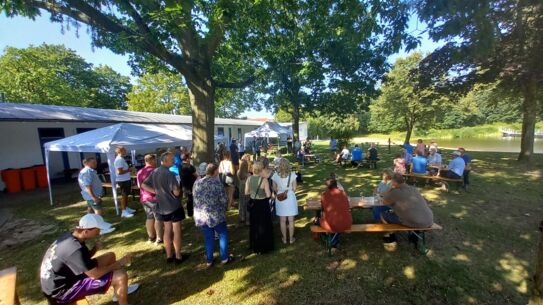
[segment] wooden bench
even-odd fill
[[[407,174],[402,174],[405,178],[406,176],[406,181],[408,181],[412,178],[415,182],[418,179],[434,180],[437,181],[444,182],[445,189],[448,191],[448,182],[456,183],[457,187],[457,188],[464,187],[464,182],[463,178],[455,179],[439,176],[433,176],[424,174],[406,173]]]
[[[423,254],[427,253],[425,232],[433,230],[442,230],[442,227],[439,225],[434,223],[431,227],[425,228],[418,228],[408,227],[403,225],[397,224],[387,224],[378,223],[374,224],[352,224],[351,229],[341,233],[381,233],[405,231],[411,232],[417,237],[417,241],[415,244],[416,248]],[[327,250],[330,256],[331,254],[331,239],[332,237],[330,233],[321,227],[316,225],[311,225],[311,232],[316,233],[326,233],[325,241]]]
[[[5,305],[21,305],[16,290],[16,279],[17,271],[16,267],[12,267],[0,271],[0,304]]]
[[[132,198],[134,202],[135,200],[135,195],[138,194],[139,196],[139,191],[140,189],[137,184],[133,184],[132,182],[131,188]],[[112,189],[112,187],[113,187],[111,182],[102,182],[102,186],[104,190],[104,195],[107,195],[107,189]]]

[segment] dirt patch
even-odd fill
[[[4,218],[3,225],[0,221],[0,249],[7,248],[29,241],[33,240],[45,234],[52,233],[55,229],[55,225],[46,225],[27,219],[17,219],[13,217],[8,218]]]

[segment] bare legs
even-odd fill
[[[121,197],[121,209],[122,211],[126,210],[127,206],[128,199],[128,195],[127,194],[123,194]]]
[[[145,224],[149,240],[150,239],[162,240],[163,236],[163,228],[162,230],[163,223],[154,219],[147,219]]]
[[[235,187],[232,185],[230,185],[226,187],[226,189],[228,200],[228,209],[231,209],[233,206],[234,197]]]
[[[163,239],[166,252],[167,258],[171,258],[175,257],[176,258],[181,259],[181,233],[182,235],[181,226],[181,222],[164,222],[164,234]],[[172,254],[172,250],[176,252]],[[173,243],[173,249],[171,248]]]
[[[283,243],[287,243],[287,234],[288,234],[291,245],[295,240],[294,235],[294,216],[280,216],[280,227],[282,235],[282,239]]]
[[[128,276],[125,270],[120,269],[113,272],[112,280],[112,284],[115,293],[118,299],[119,305],[127,305]],[[95,258],[99,267],[107,266],[116,263],[116,255],[112,252],[108,252]]]

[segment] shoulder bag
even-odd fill
[[[288,197],[288,190],[290,186],[290,181],[292,173],[289,173],[288,181],[287,184],[287,188],[284,192],[280,193],[277,194],[277,198],[279,201],[283,201],[287,199]]]

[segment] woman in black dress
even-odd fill
[[[250,212],[250,247],[254,253],[264,253],[272,251],[274,247],[273,238],[273,228],[269,200],[271,193],[267,177],[265,176],[264,165],[261,161],[257,161],[253,166],[253,175],[248,177],[245,188],[245,194],[250,196],[249,208]]]

